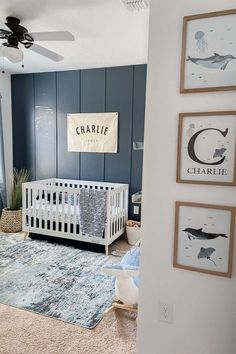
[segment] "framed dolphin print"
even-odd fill
[[[227,277],[232,277],[233,248],[235,220],[235,209],[234,207],[183,202],[176,202],[175,219],[175,228],[174,249],[173,266],[178,268]]]
[[[236,111],[227,111],[225,112],[207,112],[181,113],[179,116],[179,125],[177,157],[177,175],[176,182],[181,183],[210,184],[218,185],[236,186]]]
[[[190,16],[184,17],[183,24],[182,47],[181,71],[180,90],[181,93],[212,91],[236,90],[236,9]]]

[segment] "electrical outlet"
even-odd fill
[[[134,206],[133,208],[133,212],[135,215],[139,215],[139,206]]]
[[[161,322],[165,322],[170,324],[173,323],[173,304],[159,303],[159,321]]]

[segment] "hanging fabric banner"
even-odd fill
[[[110,112],[108,113],[71,113],[67,114],[67,128],[68,150],[70,152],[89,152],[112,153],[117,153],[118,120],[118,112]]]

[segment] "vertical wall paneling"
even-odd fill
[[[56,73],[49,72],[45,73],[34,74],[35,88],[35,129],[36,163],[36,178],[41,179],[51,177],[55,177],[57,173],[56,144]]]
[[[80,71],[67,71],[63,72],[58,72],[57,75],[57,145],[58,177],[63,178],[80,179],[79,170],[79,154],[75,152],[68,152],[67,141],[67,113],[76,113],[80,112]]]
[[[146,72],[146,65],[129,66],[80,70],[17,75],[12,75],[13,135],[14,167],[26,167],[33,170],[33,179],[39,179],[53,177],[103,181],[130,184],[130,196],[141,189],[142,183],[142,168],[143,150],[133,150],[133,142],[143,142],[145,106]],[[67,152],[67,113],[91,112],[105,112],[118,112],[119,116],[118,137],[118,153],[114,154]],[[139,215],[133,215],[133,206],[130,200],[130,218],[139,218]]]
[[[106,154],[105,159],[105,181],[130,183],[131,159],[131,144],[132,122],[132,102],[133,80],[133,66],[128,66],[126,67],[116,67],[107,69],[106,86],[106,112],[113,112],[117,111],[119,114],[119,127],[118,134],[119,138],[118,145],[118,154]]]
[[[105,112],[105,69],[101,69],[95,69],[85,70],[81,71],[81,112],[91,112],[89,113],[98,112]],[[83,180],[93,180],[104,181],[104,154],[100,153],[81,153],[81,169],[80,178]]]
[[[130,185],[130,189],[131,195],[141,190],[142,188],[142,168],[139,167],[143,165],[143,150],[133,150],[133,142],[144,142],[144,126],[145,106],[146,84],[146,65],[140,65],[134,67],[134,74],[133,109],[133,113],[132,144],[132,163]],[[134,219],[136,217],[133,213],[133,210],[130,210],[130,213]],[[140,205],[137,206],[141,207]]]
[[[14,167],[19,168],[26,168],[31,171],[32,175],[32,179],[35,179],[35,145],[34,122],[34,81],[33,74],[26,74],[22,75],[12,75],[12,101],[13,133],[13,163]]]

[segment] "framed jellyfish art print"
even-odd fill
[[[183,113],[179,114],[179,124],[177,154],[177,175],[176,179],[177,183],[210,184],[215,185],[236,186],[236,111],[221,111],[219,112],[205,112]]]
[[[184,17],[183,24],[182,47],[181,71],[180,86],[180,92],[185,93],[211,91],[217,91],[236,90],[236,9],[223,11],[189,16]]]
[[[175,230],[174,245],[173,266],[177,268],[211,274],[226,277],[232,277],[233,250],[235,221],[235,207],[184,202],[177,201],[175,209]]]

